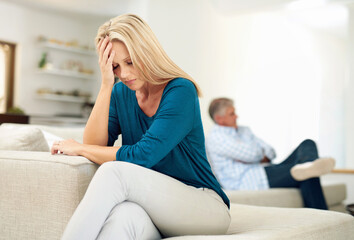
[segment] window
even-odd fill
[[[15,45],[7,42],[0,41],[0,113],[8,112],[6,111],[13,106],[14,84],[14,74],[15,52]]]

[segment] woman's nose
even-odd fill
[[[129,75],[129,71],[125,68],[121,68],[121,72],[120,73],[122,79],[123,77],[123,79],[127,77]]]

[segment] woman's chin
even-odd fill
[[[130,90],[134,91],[138,90],[136,86],[135,85],[131,85],[125,84]]]

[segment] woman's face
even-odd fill
[[[128,51],[125,45],[125,44],[120,41],[113,41],[112,44],[112,50],[116,51],[115,52],[115,55],[112,63],[113,67],[114,74],[119,77],[120,80],[128,87],[132,90],[135,91],[140,89],[144,86],[145,82],[145,81],[140,78],[140,74],[134,66],[132,62]]]

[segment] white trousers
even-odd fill
[[[98,169],[89,186],[84,197],[71,218],[64,232],[62,240],[93,239],[160,239],[159,231],[163,237],[186,235],[210,235],[225,234],[230,224],[230,215],[227,207],[219,195],[212,190],[204,188],[196,188],[185,184],[173,178],[155,171],[130,163],[116,161],[105,163]]]

